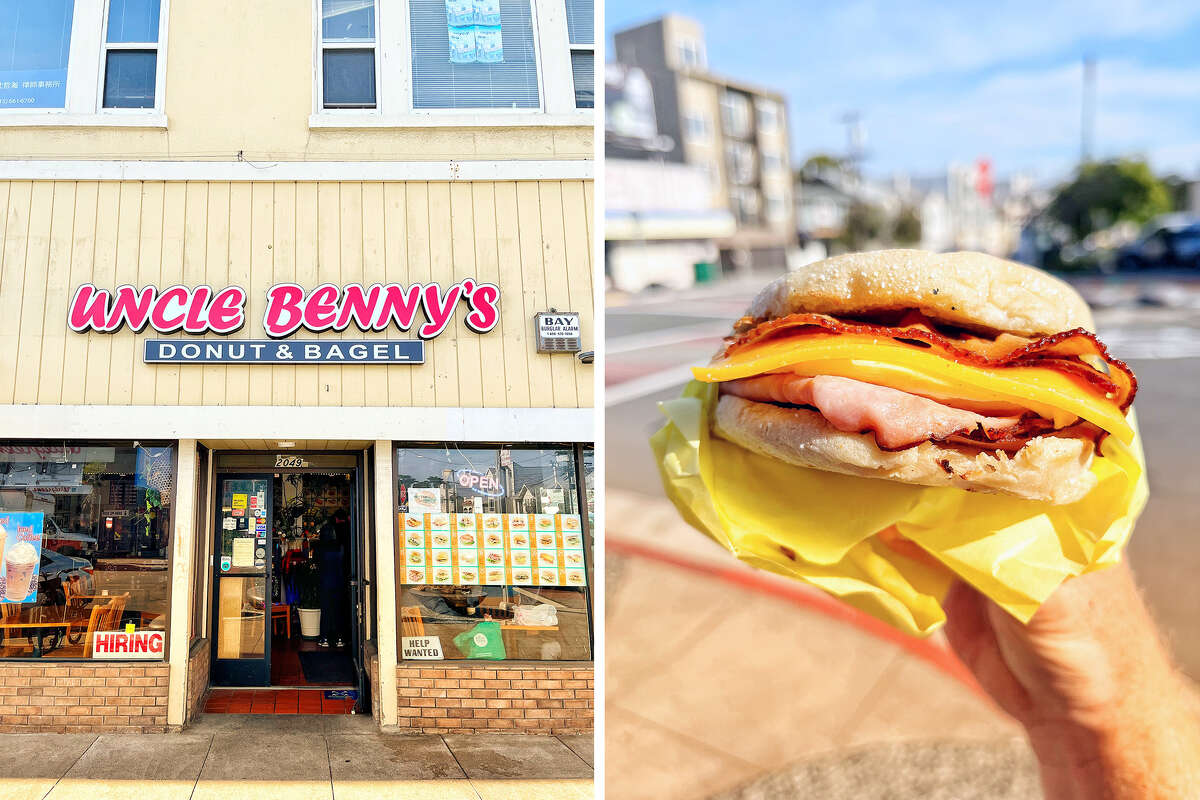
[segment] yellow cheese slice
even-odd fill
[[[1133,440],[1133,433],[1117,403],[1089,392],[1068,377],[1052,369],[1037,367],[987,368],[961,364],[936,353],[889,339],[850,334],[818,335],[778,339],[747,347],[707,366],[692,369],[697,380],[708,382],[729,381],[771,372],[787,371],[805,375],[834,375],[890,387],[946,402],[960,400],[969,403],[1005,402],[1030,410],[1060,426],[1069,424],[1077,417],[1093,423],[1127,445]]]

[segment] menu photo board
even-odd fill
[[[402,513],[398,519],[402,540],[402,583],[408,585],[586,586],[586,573],[582,527],[579,515]]]

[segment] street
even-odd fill
[[[1100,337],[1115,357],[1128,361],[1138,377],[1139,391],[1135,405],[1146,452],[1152,495],[1129,546],[1130,559],[1154,614],[1166,631],[1182,668],[1194,679],[1200,680],[1200,581],[1200,539],[1192,528],[1200,501],[1200,464],[1192,450],[1200,429],[1195,410],[1200,400],[1200,283],[1171,278],[1140,277],[1132,280],[1089,278],[1075,283],[1094,308]],[[764,280],[733,282],[673,295],[641,295],[609,307],[606,314],[608,352],[606,398],[607,487],[661,498],[658,477],[646,440],[661,424],[655,403],[676,396],[688,377],[687,366],[706,362]]]

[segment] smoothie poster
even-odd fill
[[[41,558],[43,529],[43,512],[24,512],[20,513],[0,513],[0,603],[31,603],[36,601],[38,586],[38,576]]]

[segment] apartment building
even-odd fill
[[[715,206],[729,211],[735,221],[734,232],[716,237],[724,266],[735,269],[784,267],[787,248],[795,242],[794,218],[786,102],[781,93],[715,74],[709,69],[704,31],[700,23],[674,13],[614,34],[616,63],[642,70],[651,86],[658,129],[663,145],[652,157],[697,166],[707,175]],[[645,152],[610,145],[606,150],[609,158],[647,158]]]

